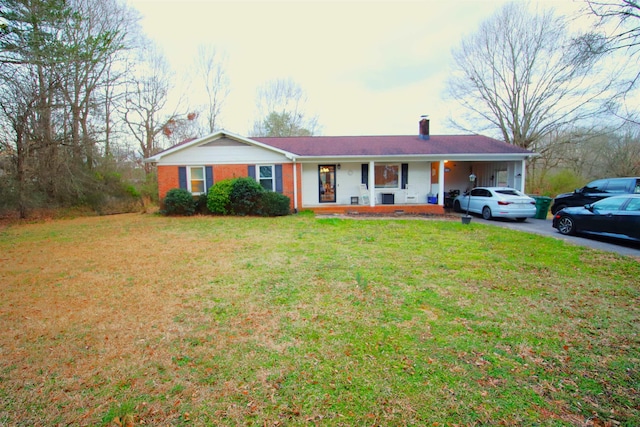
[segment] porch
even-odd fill
[[[299,191],[294,199],[296,203],[293,207],[296,211],[309,210],[317,213],[338,214],[352,213],[371,214],[392,214],[443,215],[452,206],[454,197],[473,186],[498,184],[517,188],[521,185],[524,168],[524,161],[483,161],[428,159],[419,159],[399,158],[395,162],[381,161],[354,161],[350,159],[342,159],[334,163],[306,162],[293,166],[300,171],[293,176],[299,177],[297,187]],[[474,171],[478,179],[470,183],[470,171]]]

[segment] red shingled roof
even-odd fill
[[[531,151],[481,135],[433,135],[427,140],[423,140],[418,135],[412,136],[320,136],[298,137],[255,137],[251,139],[300,156],[383,156],[406,155],[442,155],[465,154],[527,154]]]

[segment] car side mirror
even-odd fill
[[[578,194],[583,193],[584,189],[585,188],[579,188],[575,190],[574,193]]]
[[[585,207],[584,208],[592,212],[593,212],[594,208],[592,204],[587,204],[583,206]]]

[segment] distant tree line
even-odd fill
[[[225,69],[226,56],[211,45],[199,46],[189,80],[195,82],[189,93],[205,94],[201,104],[172,94],[176,77],[162,54],[140,32],[137,13],[120,0],[3,0],[0,4],[0,213],[16,212],[23,218],[36,209],[81,206],[105,213],[138,209],[157,197],[155,170],[141,160],[181,141],[221,129],[231,80]],[[539,154],[528,166],[528,191],[552,194],[580,184],[587,179],[604,176],[640,175],[640,121],[638,117],[640,10],[637,0],[584,0],[582,20],[589,19],[592,24],[580,33],[571,32],[568,17],[557,16],[554,12],[524,7],[522,2],[508,4],[482,24],[477,33],[467,37],[453,53],[454,64],[447,93],[464,107],[454,119],[456,127],[476,133],[486,133]],[[291,78],[270,80],[257,90],[257,112],[249,136],[295,136],[316,134],[320,128],[317,117],[307,114],[307,94]]]
[[[539,156],[529,161],[527,178],[528,192],[553,194],[583,185],[585,180],[607,176],[640,176],[640,123],[638,119],[638,83],[640,72],[638,57],[640,42],[640,7],[637,0],[584,0],[582,14],[572,17],[558,16],[553,10],[534,9],[531,3],[510,2],[484,22],[476,33],[464,39],[453,52],[454,66],[448,82],[448,95],[463,106],[464,113],[452,118],[453,124],[458,128],[474,132],[487,132],[509,143],[536,152]],[[592,24],[578,32],[570,31],[572,18]]]
[[[191,79],[200,82],[202,87],[194,90],[207,95],[202,105],[189,105],[189,99],[172,99],[171,92],[175,77],[163,55],[140,32],[137,12],[118,0],[4,0],[0,5],[0,214],[12,211],[25,218],[32,209],[87,206],[99,212],[139,209],[141,201],[157,197],[154,169],[141,160],[185,139],[200,136],[220,128],[224,103],[229,93],[229,80],[224,67],[226,58],[212,46],[200,46]],[[280,93],[275,100],[286,109],[278,110],[279,120],[270,122],[270,112],[264,113],[265,120],[274,125],[264,133],[273,135],[285,129],[291,134],[292,127],[306,134],[313,130],[302,129],[301,110],[289,112]]]

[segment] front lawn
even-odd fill
[[[200,217],[178,218],[129,214],[0,227],[0,425],[22,426],[47,425],[244,425],[267,426],[312,425],[362,426],[385,425],[469,426],[474,425],[580,426],[587,425],[635,426],[640,424],[640,261],[568,244],[558,240],[496,227],[442,220],[321,219],[308,215],[273,218]]]

